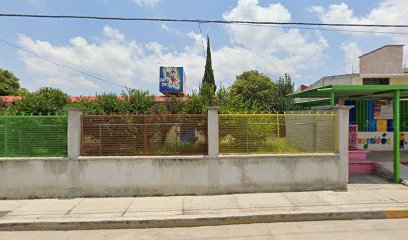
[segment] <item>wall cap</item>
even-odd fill
[[[65,109],[68,111],[78,111],[82,112],[83,110],[81,108],[69,107]]]
[[[0,161],[53,161],[70,160],[66,157],[2,157],[1,156]]]
[[[248,158],[259,159],[259,160],[267,158],[287,158],[310,157],[337,157],[340,155],[337,153],[297,153],[293,154],[259,154],[237,155],[219,155],[218,157],[205,155],[178,156],[82,156],[78,157],[78,160],[166,160],[164,161],[171,160],[211,160],[218,159],[218,160],[234,158]]]
[[[337,110],[337,109],[340,110],[344,110],[342,109],[346,110],[349,110],[355,107],[356,106],[349,106],[337,105],[333,108]]]

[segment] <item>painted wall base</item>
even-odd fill
[[[374,167],[375,161],[369,161],[365,160],[361,161],[362,160],[359,160],[355,161],[350,161],[349,164],[349,174],[355,174],[359,175],[372,174],[374,171]]]
[[[196,194],[218,194],[287,191],[332,190],[346,189],[348,180],[341,172],[340,156],[336,154],[289,154],[287,155],[265,155],[221,156],[217,158],[212,158],[200,156],[182,157],[81,157],[77,160],[69,160],[61,158],[5,159],[0,159],[0,198],[5,199],[42,198],[73,197],[117,197]]]

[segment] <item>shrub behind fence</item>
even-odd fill
[[[336,114],[326,113],[328,114],[221,114],[219,118],[219,144],[220,154],[243,154],[249,153],[253,154],[284,153],[317,153],[336,152],[337,141]]]
[[[207,146],[207,114],[199,114],[171,115],[162,114],[160,115],[87,115],[82,116],[82,132],[81,155],[86,156],[129,156],[152,155],[204,155],[208,153]]]
[[[43,157],[58,156],[67,156],[67,116],[0,116],[0,157],[32,157],[39,156]]]

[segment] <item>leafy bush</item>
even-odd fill
[[[10,104],[4,111],[8,114],[17,115],[31,115],[29,114],[38,115],[57,115],[65,113],[64,107],[69,103],[69,98],[67,94],[58,89],[45,87],[46,88],[41,88],[37,91],[32,93],[28,93],[20,100],[15,101],[14,104]]]
[[[7,70],[3,69],[0,68],[0,96],[11,96],[16,94],[20,87],[19,79],[11,72]]]
[[[148,113],[151,108],[156,104],[155,97],[156,96],[151,95],[148,91],[144,91],[136,89],[129,89],[127,93],[122,93],[123,98],[126,110],[127,113],[132,114],[143,114]]]
[[[287,99],[286,96],[293,92],[293,84],[290,75],[286,74],[274,82],[267,76],[257,71],[247,71],[237,76],[234,84],[230,87],[221,86],[218,88],[212,84],[204,82],[197,91],[187,94],[187,102],[173,95],[168,95],[164,102],[155,102],[155,96],[146,91],[135,89],[129,89],[120,95],[113,93],[105,93],[97,95],[96,99],[91,100],[85,97],[76,102],[70,102],[67,94],[58,89],[50,88],[42,88],[35,92],[31,93],[24,89],[20,89],[15,93],[22,95],[23,99],[7,106],[0,104],[0,111],[4,114],[16,114],[53,115],[66,113],[66,107],[79,107],[87,114],[183,114],[195,114],[206,113],[209,106],[220,106],[220,113],[270,113],[283,112],[289,110],[299,109],[292,99]]]

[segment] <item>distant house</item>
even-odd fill
[[[403,67],[403,45],[387,45],[365,54],[359,57],[360,66],[360,71],[356,73],[342,75],[326,76],[307,87],[302,86],[298,91],[292,95],[296,102],[303,105],[317,108],[323,108],[327,105],[336,105],[334,104],[353,106],[350,112],[350,125],[354,125],[355,129],[358,129],[358,144],[360,148],[371,150],[392,150],[394,121],[393,116],[393,106],[392,97],[388,96],[392,93],[393,89],[404,89],[405,93],[408,83],[408,73],[407,69]],[[401,149],[408,150],[406,135],[408,137],[408,99],[401,99],[400,104],[400,119],[401,129],[400,144]],[[319,98],[319,93],[330,90],[333,95],[329,98]],[[335,94],[335,89],[342,89],[343,93],[348,90],[351,94],[342,95],[341,90]],[[366,94],[368,89],[373,89],[368,98]],[[363,88],[367,91],[358,90]],[[374,89],[382,89],[377,91]]]
[[[403,49],[404,45],[386,45],[363,55],[359,57],[360,63],[360,73],[342,75],[328,76],[322,78],[308,87],[310,89],[327,86],[354,85],[408,85],[408,70],[403,68]]]
[[[22,99],[22,97],[20,96],[0,96],[0,101],[3,103],[10,104],[8,103],[13,103],[14,101]]]

